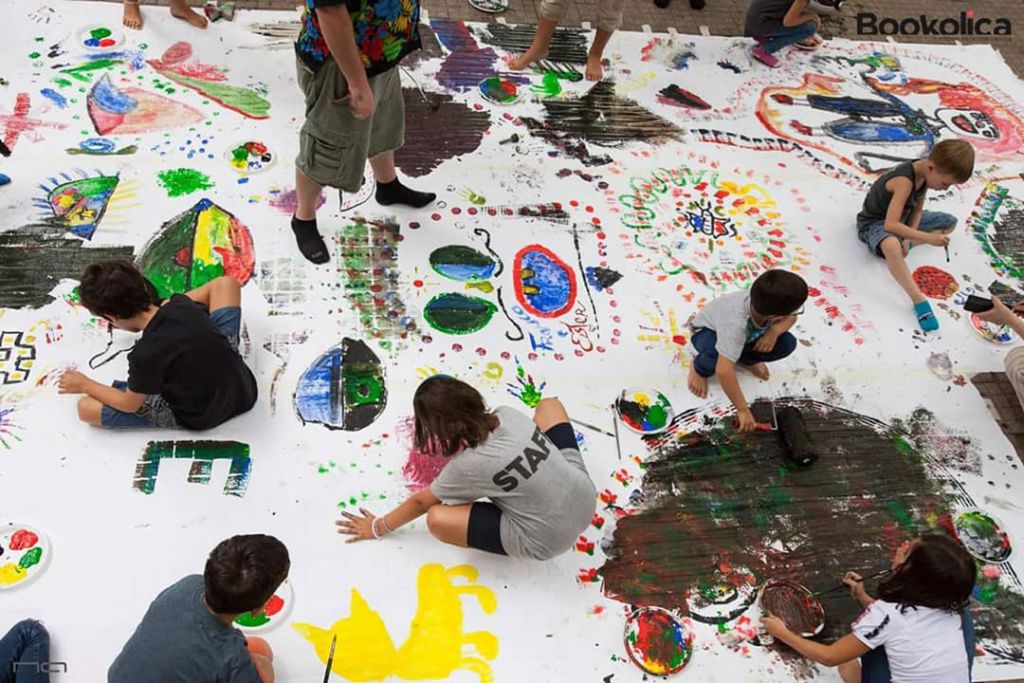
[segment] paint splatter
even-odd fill
[[[326,664],[330,655],[332,638],[340,645],[335,651],[331,669],[336,675],[351,681],[381,681],[393,676],[406,680],[432,680],[445,679],[458,670],[472,671],[482,683],[494,683],[489,661],[498,655],[498,638],[487,631],[464,632],[463,596],[474,598],[485,614],[492,614],[498,605],[493,591],[476,583],[479,571],[467,564],[446,568],[439,564],[426,564],[420,568],[417,583],[417,607],[406,641],[397,649],[381,616],[369,606],[358,590],[352,589],[349,615],[325,629],[306,623],[292,623],[293,627],[312,645],[320,661]]]
[[[743,73],[743,71],[740,67],[728,60],[721,60],[716,63],[718,67],[724,70],[730,71],[737,74]]]
[[[162,171],[158,173],[158,179],[160,186],[164,188],[168,197],[174,198],[199,191],[213,188],[214,184],[206,174],[195,169],[185,168],[179,168]]]
[[[705,111],[712,109],[711,105],[697,95],[677,85],[673,84],[659,91],[658,101],[665,105]]]
[[[118,89],[111,82],[105,73],[94,85],[87,96],[87,111],[98,135],[138,135],[181,127],[201,122],[206,117],[201,111],[166,97],[133,87]]]
[[[400,423],[397,431],[399,438],[403,440],[408,451],[408,457],[402,468],[402,473],[407,482],[407,487],[412,491],[417,491],[427,487],[433,482],[450,460],[450,458],[425,452],[415,446],[415,418],[410,416]]]
[[[674,415],[674,412],[668,398],[656,390],[639,388],[631,388],[623,391],[616,401],[615,408],[618,416],[629,428],[635,431],[646,434],[656,433],[666,428]]]
[[[558,63],[585,65],[587,61],[588,47],[588,32],[580,28],[558,27],[552,37],[546,59]],[[490,23],[480,37],[482,42],[500,48],[509,53],[521,53],[526,51],[532,43],[535,32],[534,26]]]
[[[594,290],[600,292],[611,287],[622,278],[622,274],[610,268],[588,266],[585,270],[585,275],[587,281]]]
[[[250,449],[248,444],[235,441],[155,441],[149,442],[142,456],[136,464],[133,486],[135,490],[148,495],[154,493],[161,459],[188,459],[193,461],[186,481],[202,485],[209,484],[214,460],[230,460],[230,469],[223,488],[223,494],[238,497],[245,495],[250,475],[251,465]]]
[[[546,382],[542,381],[538,384],[532,375],[527,372],[517,357],[515,360],[516,364],[516,382],[507,384],[509,394],[519,399],[525,405],[530,408],[536,408],[543,397],[543,390],[546,386]]]
[[[667,611],[657,608],[647,607],[634,611],[627,620],[625,639],[626,651],[631,660],[642,670],[647,673],[660,676],[674,674],[684,669],[692,657],[694,636],[692,629],[687,628]]]
[[[287,191],[271,190],[271,197],[268,201],[269,205],[282,213],[290,216],[295,214],[298,206],[298,199],[296,190],[292,189]],[[326,203],[326,199],[322,191],[317,200],[316,209],[320,208]]]
[[[954,374],[952,362],[947,353],[938,353],[932,352],[927,359],[927,366],[930,372],[942,381],[950,381]]]
[[[192,60],[192,46],[186,42],[179,42],[169,46],[159,60],[148,60],[148,64],[162,76],[180,85],[191,89],[227,108],[251,119],[264,119],[269,118],[270,102],[254,89],[227,84],[225,74],[217,67]]]

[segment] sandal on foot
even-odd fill
[[[924,301],[914,304],[914,310],[919,324],[922,330],[926,332],[935,331],[939,328],[939,324],[928,301]]]

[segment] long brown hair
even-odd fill
[[[488,411],[483,398],[477,390],[468,384],[446,375],[436,375],[423,381],[416,391],[414,399],[415,433],[415,447],[421,451],[437,455],[450,456],[465,448],[475,447],[484,442],[494,427],[494,416]]]
[[[973,559],[960,543],[944,534],[930,533],[922,535],[904,563],[879,585],[877,594],[882,600],[899,604],[902,609],[919,606],[945,610],[956,613],[964,610],[976,582],[977,567]]]

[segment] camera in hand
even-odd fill
[[[969,295],[964,303],[964,307],[968,312],[979,313],[989,311],[995,306],[991,299],[973,295]]]

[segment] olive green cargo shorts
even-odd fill
[[[399,149],[404,144],[404,103],[398,67],[370,77],[369,84],[373,93],[375,105],[373,113],[365,119],[356,118],[349,107],[347,82],[334,60],[329,60],[316,72],[296,57],[298,82],[305,95],[306,120],[300,131],[300,143],[295,165],[302,173],[320,185],[338,188],[345,192],[357,192],[361,186],[367,159],[382,153]]]

